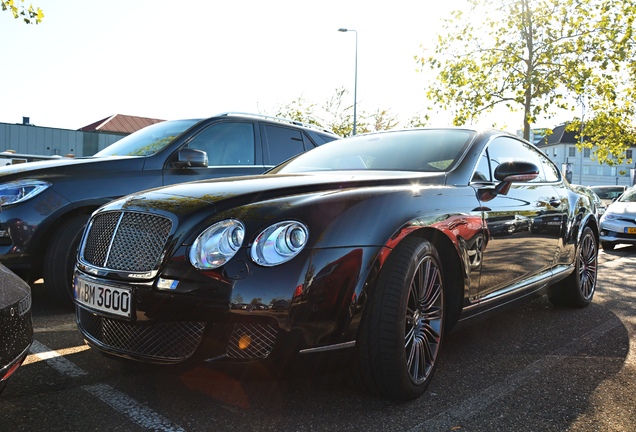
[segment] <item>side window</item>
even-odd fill
[[[210,126],[194,137],[187,145],[190,148],[206,151],[208,158],[208,166],[215,166],[242,165],[254,165],[255,156],[255,140],[254,127],[252,123],[229,122],[225,123],[217,123]]]
[[[531,182],[545,182],[546,180],[543,161],[546,159],[542,154],[532,147],[521,141],[512,138],[502,137],[494,140],[488,147],[491,164],[492,175],[494,179],[494,171],[498,165],[504,162],[515,161],[524,161],[534,163],[539,169],[539,176]]]
[[[263,128],[268,146],[269,150],[269,163],[275,165],[284,161],[304,151],[303,139],[302,132],[298,130],[266,124]]]
[[[491,182],[492,180],[490,174],[490,169],[488,159],[488,155],[487,151],[484,151],[481,156],[472,177],[472,182]]]
[[[545,181],[550,182],[555,182],[561,180],[560,172],[556,166],[546,155],[540,154],[541,163],[541,167],[543,171],[545,177]]]

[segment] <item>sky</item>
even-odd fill
[[[442,2],[415,0],[324,0],[313,2],[298,0],[240,0],[232,1],[192,0],[183,2],[157,0],[30,0],[44,11],[45,17],[40,25],[27,25],[0,10],[0,61],[3,79],[0,88],[0,123],[21,123],[24,116],[37,126],[77,129],[114,114],[121,114],[163,119],[206,117],[228,111],[271,113],[299,98],[319,107],[335,94],[337,88],[346,88],[353,104],[356,60],[356,33],[337,31],[342,27],[357,30],[357,91],[358,113],[387,109],[404,123],[427,108],[425,94],[427,81],[435,78],[418,70],[414,57],[423,55],[426,48],[433,48],[441,19],[448,16],[451,9],[462,6],[462,0],[446,0]],[[520,128],[521,113],[499,122],[502,127],[514,131]],[[441,114],[435,121],[445,125],[450,120]]]

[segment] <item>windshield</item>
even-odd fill
[[[624,191],[626,187],[620,186],[594,186],[590,188],[602,199],[607,199],[611,200],[616,198],[620,196]]]
[[[329,170],[376,170],[437,172],[450,170],[459,159],[474,136],[474,131],[455,129],[415,129],[385,133],[378,133],[358,136],[330,142],[303,154],[273,169],[270,173],[292,173]]]
[[[618,199],[618,202],[636,202],[636,188],[632,188],[628,190]]]
[[[94,155],[95,157],[118,156],[148,156],[156,153],[164,148],[178,136],[186,130],[198,122],[200,120],[177,120],[175,121],[166,121],[148,126],[125,137],[105,148]]]

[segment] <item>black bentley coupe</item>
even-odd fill
[[[263,361],[282,365],[292,357],[333,350],[349,350],[352,374],[365,389],[392,399],[412,399],[422,394],[432,379],[446,332],[458,324],[537,295],[547,295],[555,306],[585,307],[593,300],[597,275],[598,225],[587,196],[575,192],[554,164],[530,143],[502,131],[459,128],[423,128],[365,134],[329,143],[285,162],[262,175],[193,182],[138,192],[107,204],[92,215],[81,241],[73,280],[78,327],[91,346],[108,355],[154,363]],[[550,229],[535,229],[548,219]]]

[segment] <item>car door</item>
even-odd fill
[[[560,195],[555,185],[559,179],[558,172],[542,153],[532,146],[512,137],[498,137],[489,144],[477,169],[488,180],[494,180],[494,171],[499,164],[509,161],[524,161],[534,163],[539,169],[539,177],[529,182],[513,183],[506,194],[499,194],[481,204],[489,234],[489,241],[483,253],[482,266],[478,288],[473,293],[473,301],[486,302],[507,301],[508,297],[520,289],[534,289],[550,276],[554,264],[566,218],[568,201]]]
[[[208,159],[208,167],[190,167],[186,169],[176,168],[169,162],[164,169],[164,185],[181,182],[233,176],[260,174],[267,169],[262,161],[262,149],[260,143],[260,135],[254,122],[244,121],[220,121],[211,124],[187,141],[182,148],[205,151]]]

